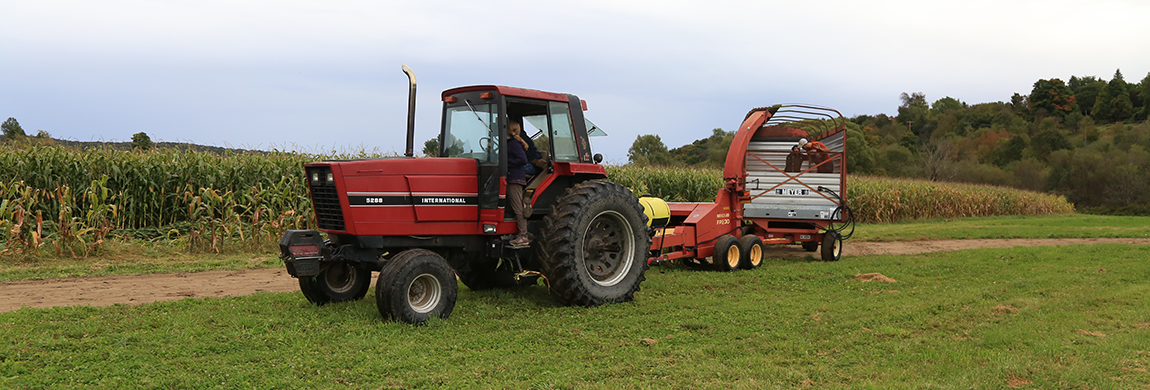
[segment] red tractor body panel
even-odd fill
[[[322,162],[306,164],[304,169],[325,167],[331,170],[345,222],[344,229],[319,229],[324,232],[350,234],[360,236],[415,235],[430,234],[453,235],[477,234],[482,231],[479,223],[477,168],[475,159],[453,158],[423,159],[404,158]],[[317,193],[313,185],[313,198]]]

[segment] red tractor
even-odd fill
[[[627,188],[607,180],[601,155],[593,155],[587,137],[597,130],[582,116],[587,104],[574,95],[492,85],[459,87],[442,92],[443,108],[439,158],[413,158],[415,77],[405,65],[410,82],[407,143],[405,157],[308,163],[304,167],[319,230],[291,230],[280,240],[281,256],[290,275],[297,278],[303,295],[314,304],[359,300],[367,294],[373,271],[379,271],[375,292],[378,309],[384,317],[417,324],[434,317],[448,318],[455,305],[457,278],[473,290],[508,287],[546,278],[551,294],[565,305],[595,306],[606,303],[630,301],[644,279],[652,236],[643,207]],[[522,124],[524,134],[532,135],[547,164],[528,181],[525,198],[531,246],[523,249],[509,246],[509,240],[518,233],[507,197],[507,125],[512,121]]]

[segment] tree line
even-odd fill
[[[1150,123],[1150,72],[1137,83],[1128,83],[1118,69],[1110,80],[1092,76],[1071,76],[1067,83],[1058,78],[1037,80],[1028,94],[1016,93],[1007,101],[972,104],[947,96],[931,102],[920,92],[901,94],[897,114],[859,115],[848,119],[848,168],[851,173],[871,175],[1000,185],[1064,195],[1078,207],[1088,211],[1131,214],[1150,214]],[[733,133],[714,128],[712,136],[669,150],[658,135],[639,135],[628,152],[630,164],[642,165],[705,167],[721,167]]]

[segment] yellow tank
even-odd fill
[[[647,226],[654,228],[660,228],[664,227],[668,224],[670,217],[670,210],[668,204],[660,198],[648,196],[643,196],[638,199],[644,208],[644,214],[648,217]]]

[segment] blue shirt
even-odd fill
[[[527,155],[522,143],[514,139],[509,139],[507,143],[508,152],[507,157],[507,162],[508,168],[507,179],[507,183],[526,185],[526,179],[525,166],[528,162]]]

